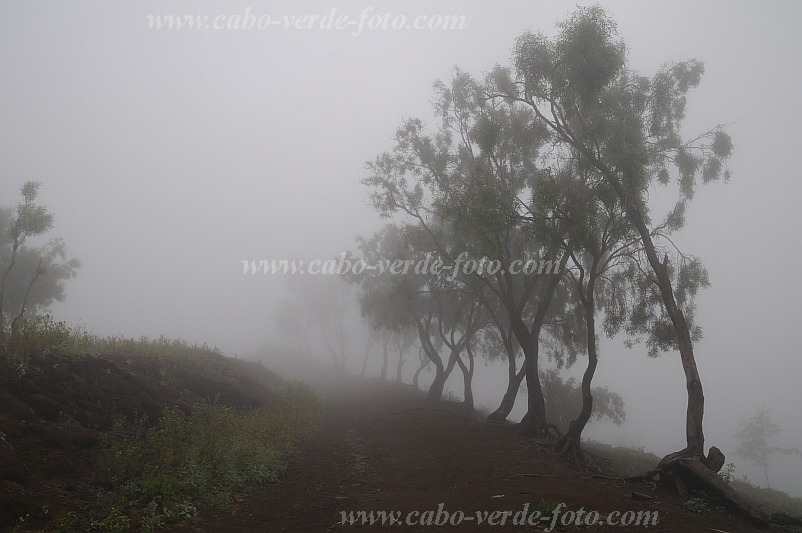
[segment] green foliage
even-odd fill
[[[14,209],[0,206],[0,324],[10,319],[34,312],[40,312],[54,301],[62,301],[65,296],[65,282],[75,276],[80,263],[77,259],[68,259],[64,240],[53,239],[41,246],[27,246],[26,240],[44,234],[53,227],[53,216],[45,206],[37,204],[40,182],[28,181],[20,188],[21,200]]]
[[[147,531],[157,529],[162,525],[196,517],[201,504],[227,504],[248,484],[275,480],[285,466],[283,460],[302,430],[311,425],[321,411],[321,404],[306,385],[292,383],[268,409],[240,411],[216,402],[203,402],[186,411],[176,407],[166,409],[158,420],[119,421],[105,437],[98,468],[98,481],[105,489],[93,511],[81,516],[72,512],[57,518],[52,525],[55,531],[126,531],[133,525]],[[121,357],[142,356],[191,369],[204,368],[203,372],[216,372],[224,360],[218,349],[161,336],[157,339],[112,337],[100,337],[68,326],[46,315],[30,318],[22,318],[7,326],[2,355],[13,360],[21,379],[28,370],[31,359],[44,357],[65,359],[90,355]]]
[[[90,531],[98,531],[102,533],[121,533],[129,530],[131,526],[131,519],[116,507],[111,507],[107,516],[100,520],[92,520],[90,523]]]
[[[75,331],[69,328],[65,322],[56,320],[48,314],[30,318],[22,317],[7,325],[2,335],[3,341],[0,352],[9,355],[16,360],[23,361],[35,356],[42,356],[46,357],[68,355],[74,351]]]
[[[34,181],[26,181],[20,189],[22,200],[16,207],[16,217],[10,229],[11,236],[13,240],[21,241],[30,236],[34,236],[43,234],[53,227],[53,215],[48,211],[46,207],[36,204],[36,200],[42,183]]]
[[[542,498],[538,503],[534,509],[535,512],[539,512],[541,516],[552,516],[557,509],[561,507],[561,502],[551,498]],[[567,510],[567,507],[562,507],[563,511]]]
[[[75,511],[70,511],[58,518],[51,526],[53,533],[70,533],[80,529],[79,525],[81,521],[78,515]]]
[[[622,42],[614,40],[617,30],[615,21],[599,6],[578,7],[569,18],[558,25],[560,33],[555,43],[556,66],[560,71],[562,83],[556,86],[564,98],[575,99],[582,103],[589,101],[601,90],[611,83],[625,63],[625,49]]]
[[[201,504],[226,505],[248,484],[276,481],[284,468],[283,458],[290,452],[299,433],[313,424],[321,409],[320,402],[304,384],[289,384],[281,404],[271,408],[238,412],[230,407],[211,402],[198,403],[187,413],[178,408],[167,409],[155,424],[144,418],[129,423],[119,422],[104,440],[98,466],[99,481],[110,493],[108,500],[132,510],[135,516],[139,515],[143,529],[155,529],[166,523],[194,518]]]
[[[645,342],[649,357],[656,357],[666,351],[678,349],[677,333],[663,303],[656,276],[652,271],[643,269],[639,262],[631,262],[611,275],[609,279],[602,286],[607,303],[606,312],[604,319],[604,329],[609,335],[622,330],[627,335],[626,344],[631,347],[640,342]],[[695,298],[699,291],[710,284],[708,273],[699,259],[691,256],[679,255],[677,259],[679,265],[676,269],[670,261],[666,263],[669,277],[673,284],[676,303],[683,313],[689,328],[691,339],[695,342],[701,339],[703,335],[702,328],[695,323]]]
[[[723,507],[712,505],[707,499],[699,497],[693,497],[683,503],[683,506],[690,511],[700,514],[708,514],[714,510],[720,512],[724,511]]]
[[[541,373],[541,382],[549,421],[564,432],[568,429],[570,422],[575,419],[582,407],[582,395],[580,385],[574,377],[563,381],[556,369],[549,369]],[[617,425],[623,424],[626,416],[623,399],[616,393],[606,388],[597,387],[592,389],[593,403],[592,420],[600,421],[606,419]]]
[[[103,337],[91,334],[79,328],[70,328],[65,322],[55,320],[50,314],[28,317],[20,317],[9,323],[2,323],[3,330],[0,339],[0,356],[8,357],[16,368],[20,377],[24,376],[32,358],[41,357],[65,358],[85,355],[124,356],[139,355],[163,359],[195,359],[195,366],[200,357],[223,357],[219,349],[203,344],[191,344],[184,340],[167,338],[163,336],[153,339],[142,337],[137,339],[114,336]]]

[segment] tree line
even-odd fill
[[[554,38],[527,32],[516,39],[511,64],[498,66],[479,79],[456,67],[450,80],[434,82],[433,109],[438,122],[430,129],[421,119],[405,119],[395,134],[393,147],[366,164],[365,184],[375,211],[392,221],[373,236],[358,239],[359,258],[370,264],[389,259],[422,261],[432,255],[453,266],[459,257],[489,261],[501,268],[380,275],[368,271],[347,277],[359,286],[361,311],[376,331],[416,333],[422,361],[435,369],[428,396],[439,399],[448,376],[457,368],[463,373],[465,400],[470,397],[477,348],[503,354],[508,365],[508,387],[491,419],[506,419],[523,382],[527,387],[527,412],[520,425],[522,434],[542,437],[553,431],[541,371],[545,359],[572,365],[582,353],[588,360],[581,383],[582,404],[555,448],[580,456],[580,435],[594,412],[593,378],[599,362],[598,337],[624,335],[628,343],[643,342],[652,356],[676,350],[687,381],[686,447],[674,457],[704,457],[704,396],[692,346],[703,334],[694,320],[695,295],[710,282],[701,260],[678,249],[671,237],[684,227],[686,209],[700,185],[730,177],[726,165],[734,146],[721,124],[688,138],[682,135],[688,93],[700,83],[705,67],[697,60],[668,63],[648,77],[628,66],[624,42],[618,37],[615,21],[599,6],[578,9],[560,24]],[[523,257],[559,260],[558,273],[522,273],[509,267]],[[655,212],[649,197],[659,188],[675,198],[666,213]]]

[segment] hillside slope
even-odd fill
[[[92,482],[102,436],[119,420],[131,420],[145,416],[152,420],[157,419],[166,407],[177,406],[187,411],[198,401],[209,400],[236,407],[267,407],[276,399],[283,384],[282,379],[259,364],[225,357],[208,350],[197,350],[187,346],[166,355],[141,351],[93,356],[32,356],[22,361],[0,356],[0,528],[12,526],[28,514],[26,525],[32,527],[63,510],[80,510],[95,500],[97,491]]]

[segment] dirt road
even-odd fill
[[[378,381],[342,378],[336,387],[321,388],[327,407],[320,425],[304,439],[279,483],[260,486],[226,512],[204,513],[204,523],[178,528],[173,531],[235,532],[414,531],[545,531],[555,522],[552,511],[561,503],[553,531],[609,531],[724,532],[758,531],[737,517],[716,511],[700,514],[687,509],[674,495],[596,475],[591,471],[577,467],[550,453],[546,445],[518,437],[514,426],[488,423],[464,412],[458,404],[431,401],[407,386],[397,386]],[[657,512],[658,524],[634,525],[638,512]],[[633,501],[632,491],[651,493],[655,500]],[[358,511],[373,512],[373,526]],[[392,512],[381,526],[379,511]],[[541,521],[531,518],[535,510],[543,511]],[[519,523],[526,508],[529,522]],[[617,525],[601,524],[608,519]],[[622,526],[630,518],[634,524]]]

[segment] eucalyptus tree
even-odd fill
[[[428,135],[421,120],[409,119],[397,130],[393,151],[381,154],[367,166],[369,175],[363,182],[371,188],[373,205],[385,217],[403,213],[424,232],[429,233],[434,248],[444,259],[454,265],[451,280],[464,285],[466,279],[479,280],[489,292],[490,297],[500,302],[514,335],[524,354],[528,389],[528,413],[521,425],[521,433],[536,435],[545,431],[546,416],[538,372],[539,342],[541,331],[548,318],[549,308],[562,274],[559,267],[533,275],[514,268],[514,263],[525,258],[548,257],[550,265],[561,267],[567,246],[560,233],[559,222],[538,206],[534,188],[544,171],[537,162],[550,139],[550,133],[527,107],[484,98],[483,84],[457,69],[449,85],[439,82],[435,84],[435,109],[441,122],[435,134]],[[484,258],[493,269],[459,270],[460,260],[466,258],[475,266]]]
[[[403,382],[402,375],[402,370],[407,358],[409,349],[414,343],[417,333],[416,328],[413,328],[411,322],[404,328],[399,329],[393,333],[394,346],[398,354],[398,358],[396,364],[396,368],[395,381],[399,383]]]
[[[428,392],[430,398],[439,399],[442,395],[446,381],[456,363],[452,355],[444,361],[439,352],[437,329],[436,273],[408,268],[393,272],[389,267],[378,270],[365,270],[359,274],[348,275],[350,279],[360,284],[360,305],[363,315],[377,328],[400,332],[412,327],[417,332],[422,351],[435,367],[435,376]],[[358,238],[358,246],[363,255],[360,259],[367,265],[391,265],[397,262],[423,262],[426,254],[432,252],[430,232],[419,232],[417,227],[388,224],[369,239]]]
[[[349,337],[348,311],[353,305],[352,287],[338,276],[322,275],[287,276],[287,287],[294,296],[293,300],[282,305],[276,316],[278,326],[295,338],[300,348],[308,350],[308,340],[304,337],[311,332],[312,327],[317,330],[332,359],[334,368],[339,371],[345,371],[348,352],[346,348]]]
[[[68,258],[64,239],[52,239],[40,246],[29,246],[28,239],[45,234],[53,227],[53,216],[46,207],[37,202],[41,183],[27,180],[20,189],[20,200],[15,208],[0,206],[0,285],[0,336],[4,335],[7,316],[17,320],[27,315],[42,311],[55,301],[62,301],[65,296],[65,282],[75,276],[80,265],[78,259]]]
[[[476,339],[477,333],[488,324],[489,317],[483,303],[473,292],[444,288],[437,296],[439,305],[438,320],[438,332],[443,343],[450,351],[449,361],[454,360],[463,375],[464,406],[472,411],[475,407],[474,402],[472,384],[475,367],[475,357],[472,346]],[[466,354],[467,362],[462,358],[462,353]]]
[[[488,359],[492,361],[504,356],[507,367],[507,385],[499,406],[488,416],[488,420],[495,421],[501,421],[506,420],[513,408],[523,380],[525,375],[526,363],[524,359],[519,369],[517,361],[523,353],[513,332],[507,315],[497,300],[495,305],[487,308],[492,322],[481,331],[481,349]]]
[[[564,435],[570,432],[571,426],[576,417],[576,413],[582,409],[583,397],[581,389],[582,385],[573,377],[566,379],[561,378],[559,369],[551,368],[541,372],[541,376],[550,422],[560,432]],[[592,394],[594,399],[591,420],[600,421],[606,420],[616,425],[620,425],[626,420],[625,403],[621,396],[605,387],[593,387]]]
[[[18,249],[12,270],[7,274],[4,306],[17,320],[23,317],[44,312],[54,301],[63,301],[66,296],[66,282],[76,276],[81,263],[78,259],[68,257],[65,241],[60,238],[55,238],[38,247],[22,246]]]
[[[655,229],[649,209],[648,192],[654,186],[667,184],[674,178],[679,186],[676,213],[681,214],[701,181],[705,183],[729,176],[724,165],[732,150],[731,138],[718,126],[689,140],[681,138],[680,130],[685,114],[687,92],[700,82],[704,69],[701,62],[693,60],[667,64],[651,77],[643,76],[627,67],[625,44],[617,38],[615,22],[598,6],[579,9],[559,26],[559,34],[552,40],[541,34],[526,33],[518,38],[514,52],[514,75],[509,69],[497,68],[492,75],[496,87],[488,94],[502,100],[525,104],[554,137],[554,149],[572,153],[583,167],[591,168],[612,189],[639,237],[672,329],[672,346],[678,349],[686,379],[688,399],[686,418],[686,448],[677,454],[698,457],[703,454],[704,440],[703,427],[704,395],[694,355],[692,333],[684,310],[676,297],[676,288],[671,273],[670,245]],[[677,216],[675,222],[681,225],[683,217]]]
[[[419,388],[420,375],[429,365],[431,361],[427,356],[423,348],[423,346],[419,346],[418,354],[419,358],[419,365],[413,375],[412,382],[413,386],[417,389]]]
[[[596,313],[606,307],[605,298],[598,298],[597,289],[607,285],[608,290],[601,293],[619,296],[613,303],[618,303],[628,284],[614,274],[628,262],[632,262],[640,242],[610,187],[603,180],[595,179],[594,169],[578,167],[576,157],[563,161],[563,167],[550,180],[544,180],[541,192],[545,203],[552,206],[555,211],[565,222],[565,228],[574,246],[570,256],[571,267],[567,269],[574,286],[572,303],[577,307],[575,316],[581,316],[582,326],[573,331],[584,331],[588,361],[581,383],[581,410],[555,445],[555,450],[564,454],[571,452],[578,462],[581,454],[581,434],[594,413],[594,399],[592,383],[598,363]],[[621,329],[621,321],[606,322],[605,332],[611,337]]]
[[[414,291],[403,285],[411,281],[390,276],[383,272],[379,275],[365,272],[358,274],[347,274],[346,280],[360,283],[359,303],[362,317],[367,320],[369,329],[376,332],[382,347],[382,365],[380,373],[382,379],[387,379],[389,364],[390,347],[398,333],[410,327],[412,323],[409,313],[410,306],[414,307],[414,303],[405,301],[405,298],[414,298]],[[389,258],[396,259],[403,254],[403,245],[399,227],[388,225],[369,239],[358,238],[358,245],[364,256],[363,261],[372,265]]]
[[[367,329],[367,335],[365,343],[365,354],[361,365],[360,376],[366,376],[367,366],[372,350],[379,341],[379,332],[369,322]]]
[[[797,448],[784,448],[770,445],[769,440],[781,432],[781,428],[771,417],[767,409],[761,409],[754,413],[747,421],[743,422],[740,429],[734,436],[738,441],[738,446],[735,454],[749,460],[755,465],[763,468],[766,481],[766,487],[770,488],[768,472],[768,460],[771,455],[780,454],[791,455],[789,454],[802,455],[801,451]]]

